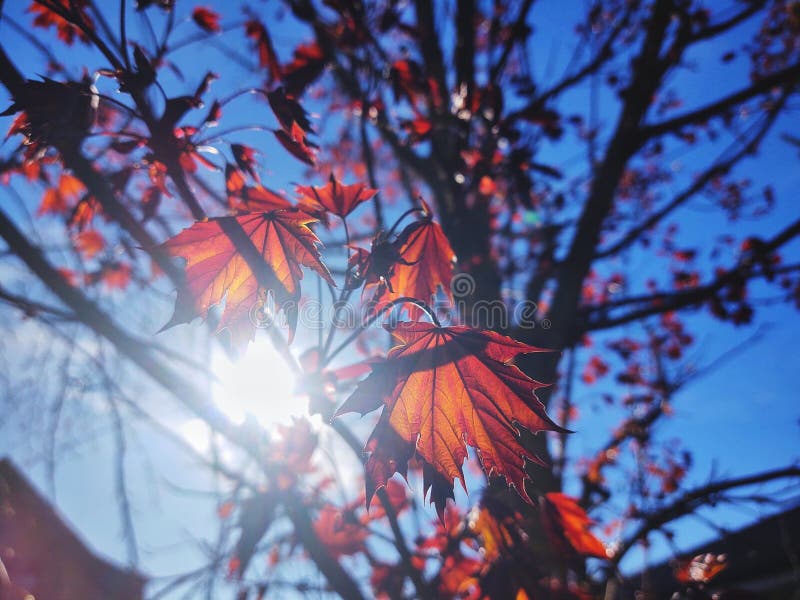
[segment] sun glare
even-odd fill
[[[220,350],[213,354],[211,367],[218,381],[213,387],[213,398],[218,407],[234,422],[241,423],[250,416],[266,429],[271,429],[278,424],[289,424],[293,416],[298,416],[307,413],[307,399],[295,395],[296,380],[292,372],[274,348],[268,343],[252,343],[242,357],[232,360]]]

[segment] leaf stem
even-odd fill
[[[401,297],[391,301],[374,313],[361,327],[356,330],[329,354],[324,353],[321,368],[327,366],[332,360],[338,354],[351,343],[372,324],[387,312],[402,304],[412,304],[423,310],[436,327],[441,327],[441,324],[433,311],[427,303],[412,297]]]
[[[387,234],[387,237],[392,235],[396,230],[400,223],[408,216],[415,213],[420,213],[424,214],[426,212],[423,208],[419,207],[413,207],[404,212],[395,222]]]

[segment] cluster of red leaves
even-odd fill
[[[78,143],[87,133],[95,117],[95,111],[92,105],[90,88],[86,81],[78,82],[70,81],[63,83],[42,77],[42,81],[28,80],[15,92],[13,104],[0,114],[0,117],[18,113],[9,130],[7,135],[22,134],[26,140],[25,159],[29,161],[40,158],[47,146],[51,144],[61,143],[71,145]]]
[[[421,571],[436,564],[436,576],[433,581],[438,597],[446,599],[498,600],[502,598],[525,598],[554,597],[575,599],[592,597],[577,586],[560,590],[553,588],[554,583],[548,575],[548,569],[554,566],[561,569],[585,557],[607,558],[605,547],[589,530],[592,522],[575,499],[559,494],[547,494],[525,515],[487,497],[478,505],[465,514],[454,504],[449,504],[440,519],[434,520],[432,532],[418,540],[414,566]],[[377,597],[392,597],[384,591],[386,586],[391,583],[397,567],[383,564],[379,577],[372,577]],[[548,552],[540,555],[543,540],[547,544]],[[535,539],[528,536],[532,531],[539,536]]]
[[[372,299],[375,310],[380,310],[393,301],[403,297],[412,298],[432,303],[439,289],[452,299],[451,284],[456,257],[440,225],[433,220],[430,208],[422,202],[422,218],[411,223],[395,239],[380,232],[373,240],[370,252],[357,247],[351,258],[348,285],[354,288],[364,284],[366,289],[375,290]]]
[[[288,426],[279,426],[265,456],[265,465],[271,476],[273,487],[261,489],[256,493],[241,500],[232,500],[221,505],[218,512],[221,518],[228,519],[237,511],[237,526],[240,532],[228,565],[229,576],[239,577],[245,573],[248,565],[256,552],[257,545],[269,531],[276,519],[279,507],[286,494],[295,493],[301,476],[313,473],[312,457],[318,445],[318,438],[307,419],[298,419]]]
[[[54,26],[59,39],[68,45],[72,45],[76,39],[84,43],[89,43],[89,37],[81,28],[64,18],[59,12],[69,13],[74,11],[78,13],[81,20],[89,30],[94,30],[94,24],[86,10],[89,4],[88,0],[55,0],[54,4],[58,6],[58,11],[37,2],[32,2],[27,11],[34,14],[33,26],[46,29]]]
[[[300,502],[313,516],[311,525],[315,536],[333,558],[368,553],[366,542],[371,532],[370,526],[387,518],[383,505],[365,511],[363,496],[340,506],[334,505],[323,496],[333,481],[330,477],[321,477],[311,458],[317,447],[317,434],[310,428],[308,420],[297,420],[292,426],[279,428],[278,435],[270,445],[266,462],[276,486],[263,489],[242,499],[233,499],[220,505],[218,512],[221,519],[228,519],[236,515],[236,526],[239,531],[228,565],[229,577],[242,578],[257,552],[259,544],[274,531],[278,530],[269,557],[270,564],[274,564],[292,553],[299,543],[294,536],[272,527],[282,516],[287,503]],[[398,481],[390,481],[387,487],[387,497],[394,516],[401,515],[410,505],[407,487]],[[306,489],[302,476],[309,476],[313,479],[312,489]]]
[[[542,351],[494,333],[462,327],[443,328],[425,323],[402,323],[391,332],[402,342],[383,362],[372,365],[372,373],[338,412],[368,412],[384,406],[383,415],[367,446],[372,450],[367,466],[366,502],[396,472],[405,473],[408,461],[415,456],[424,463],[425,486],[440,513],[452,493],[455,478],[464,482],[462,466],[467,456],[466,445],[474,447],[486,474],[503,478],[527,499],[525,462],[542,462],[519,442],[519,431],[562,431],[545,413],[534,392],[543,385],[529,378],[510,363],[518,354]],[[245,185],[245,172],[253,176],[253,154],[243,146],[233,151],[239,169],[227,168],[227,186],[232,205],[240,210],[235,216],[212,218],[198,223],[162,245],[169,254],[186,259],[186,285],[179,291],[175,313],[169,324],[189,321],[225,301],[219,328],[228,328],[235,343],[253,337],[253,309],[262,310],[268,295],[280,306],[299,301],[302,267],[310,268],[334,286],[317,248],[319,241],[309,226],[330,214],[345,219],[358,206],[377,192],[361,184],[344,185],[332,177],[324,187],[299,186],[297,206],[263,187]],[[398,298],[429,299],[440,289],[449,294],[455,256],[439,224],[433,221],[429,207],[423,206],[421,217],[407,226],[396,238],[377,237],[370,252],[358,249],[350,263],[349,284],[375,286],[379,308]],[[303,130],[294,119],[291,127],[300,135]],[[297,316],[288,315],[292,331]]]
[[[322,502],[318,489],[308,506],[316,513],[313,530],[334,557],[364,552],[368,522],[388,516],[383,507],[368,508],[376,489],[384,487],[394,512],[401,512],[409,505],[405,486],[392,479],[394,473],[406,474],[410,460],[422,465],[424,489],[443,516],[457,478],[464,484],[463,465],[472,446],[486,476],[500,478],[531,503],[526,486],[528,463],[543,464],[520,440],[521,432],[564,431],[549,418],[535,391],[544,385],[526,376],[512,363],[519,355],[543,351],[490,331],[405,321],[390,331],[400,342],[384,360],[351,368],[348,373],[325,370],[317,355],[304,359],[308,393],[319,404],[330,403],[338,384],[372,370],[338,412],[381,410],[382,416],[368,443],[367,486],[359,504],[339,508]],[[178,291],[174,313],[167,326],[207,316],[211,307],[222,306],[218,329],[228,329],[233,345],[241,346],[253,337],[259,319],[285,312],[293,335],[304,270],[310,270],[332,286],[336,285],[322,258],[315,227],[327,225],[332,217],[344,220],[378,192],[362,183],[344,184],[332,175],[325,186],[298,185],[295,203],[261,185],[255,151],[247,145],[230,144],[233,161],[225,166],[225,182],[231,214],[201,220],[164,243],[158,249],[185,261],[185,281]],[[395,235],[396,226],[375,236],[370,249],[352,248],[344,285],[348,290],[363,287],[371,293],[374,315],[401,300],[417,301],[419,308],[440,293],[450,298],[456,256],[443,230],[425,203],[408,213],[415,218]],[[150,133],[131,130],[109,143],[113,156],[137,158],[136,166],[127,166],[111,176],[114,193],[124,191],[136,168],[150,181],[141,193],[143,222],[156,214],[162,198],[172,196],[168,181],[181,172],[194,175],[201,164],[213,170],[217,167],[201,154],[201,131],[221,118],[222,105],[214,102],[201,124],[185,126],[181,119],[199,107],[215,75],[209,73],[191,95],[168,98]],[[326,51],[316,42],[298,46],[288,64],[280,64],[266,26],[253,16],[245,23],[245,34],[254,45],[271,89],[266,96],[280,126],[272,132],[288,153],[312,167],[317,156],[308,115],[296,99],[324,72]],[[317,439],[305,424],[282,430],[271,449],[281,460],[264,459],[273,486],[221,507],[225,519],[237,512],[240,532],[229,568],[231,575],[241,576],[275,519],[286,491],[296,489],[303,474],[309,474]],[[24,109],[11,129],[43,147],[66,135],[58,124],[68,121],[78,143],[85,138],[93,119],[100,118],[87,104],[87,83],[27,82],[24,98],[14,99]],[[454,597],[474,593],[487,564],[497,563],[515,541],[512,524],[483,511],[471,529],[460,526],[486,554],[483,558],[447,551],[458,532],[444,529],[419,547],[442,552],[443,559],[436,584],[443,595]],[[408,130],[415,143],[426,138],[434,126],[423,113],[425,97],[441,108],[448,94],[413,59],[405,58],[393,62],[390,75],[397,99],[408,101],[414,112]],[[88,224],[95,211],[82,181],[64,172],[56,185],[47,187],[39,213],[82,213],[79,223]],[[163,60],[150,57],[134,43],[132,68],[100,72],[117,80],[121,91],[138,95],[154,84]],[[36,27],[55,27],[63,41],[85,40],[93,27],[82,0],[68,4],[79,13],[84,29],[60,17],[59,11],[32,5]],[[466,158],[479,203],[505,191],[493,171],[504,159],[498,152],[489,157]],[[589,536],[579,514],[555,511],[552,520],[573,533],[568,542],[575,551],[586,554]],[[107,243],[101,232],[80,226],[71,238],[84,259],[97,259]],[[88,275],[110,287],[125,287],[132,276],[130,265],[110,261]],[[355,19],[344,18],[330,28],[345,44],[358,45],[367,37]],[[195,7],[190,16],[196,26],[211,35],[222,31],[220,15],[207,7]],[[464,113],[480,111],[497,104],[497,95],[486,89],[464,99]],[[558,116],[545,113],[521,116],[551,132],[558,128]],[[413,319],[424,314],[416,309],[408,312]]]
[[[403,323],[391,332],[402,342],[382,363],[372,366],[372,372],[340,411],[368,412],[384,405],[383,417],[367,446],[382,445],[372,452],[368,466],[367,500],[396,472],[405,473],[407,461],[415,455],[424,462],[425,487],[440,512],[453,491],[454,479],[463,480],[462,464],[467,457],[467,445],[474,447],[487,475],[502,477],[527,499],[525,462],[541,462],[518,441],[520,429],[561,431],[546,414],[534,391],[543,385],[528,378],[510,363],[518,354],[541,351],[491,332],[459,327],[446,328],[420,323]],[[319,240],[310,227],[333,216],[344,219],[377,192],[362,184],[344,185],[332,176],[325,186],[298,186],[296,205],[259,184],[247,186],[246,176],[257,180],[254,152],[243,144],[231,147],[236,165],[226,167],[226,188],[235,215],[206,219],[181,232],[161,246],[168,254],[186,259],[186,281],[178,293],[175,312],[168,326],[207,316],[211,307],[224,304],[218,328],[230,330],[232,343],[240,345],[253,337],[255,319],[283,310],[294,333],[303,267],[311,269],[333,286],[334,282],[319,253]],[[348,266],[346,287],[374,288],[374,311],[380,311],[405,298],[428,303],[440,290],[450,297],[455,255],[440,225],[433,220],[430,208],[424,204],[413,221],[396,236],[381,233],[374,239],[371,250],[355,249]],[[305,112],[287,90],[280,88],[267,96],[281,126],[274,134],[291,154],[312,165],[314,154],[305,137],[310,128]],[[300,52],[282,74],[284,85],[287,75],[303,68]],[[250,31],[266,44],[259,28],[250,23]],[[276,305],[270,314],[269,299]]]
[[[267,71],[267,85],[282,83],[287,94],[294,98],[299,97],[309,85],[315,81],[323,72],[326,62],[325,54],[316,42],[302,44],[295,48],[292,60],[285,65],[281,65],[268,29],[264,23],[254,14],[249,14],[245,26],[245,35],[253,42],[258,58],[258,66]],[[205,7],[196,7],[192,13],[192,19],[200,28],[209,33],[218,33],[222,30],[219,13]],[[295,135],[288,130],[292,128],[284,126],[288,134]]]
[[[519,429],[561,431],[546,415],[534,392],[543,385],[530,379],[510,363],[518,354],[542,351],[491,332],[461,327],[444,328],[424,323],[402,323],[391,332],[402,342],[384,361],[371,367],[373,371],[338,412],[369,412],[385,405],[384,415],[371,440],[396,440],[397,444],[382,444],[381,451],[373,451],[367,466],[368,475],[367,500],[395,472],[405,472],[405,464],[415,454],[426,463],[426,488],[433,488],[432,498],[440,512],[447,497],[452,497],[454,479],[464,480],[461,466],[467,457],[466,444],[474,447],[487,475],[504,477],[525,498],[525,461],[541,462],[518,441]],[[219,327],[230,329],[233,341],[240,342],[253,336],[253,310],[261,310],[269,293],[280,307],[299,300],[302,267],[309,268],[334,285],[317,249],[318,239],[308,226],[317,221],[308,213],[346,216],[376,192],[360,184],[344,185],[332,178],[325,187],[301,186],[298,206],[259,187],[245,188],[242,177],[231,171],[228,175],[228,193],[246,196],[244,213],[201,221],[163,244],[167,253],[186,259],[186,284],[179,292],[171,325],[206,315],[212,306],[225,302]],[[389,297],[427,298],[450,282],[454,257],[445,236],[426,208],[422,218],[409,225],[391,244],[393,260],[386,260],[382,244],[373,244],[373,252],[357,254],[364,261],[355,269],[365,283],[379,284],[378,298],[385,303]],[[293,330],[296,313],[287,315]],[[239,150],[240,163],[249,154]]]
[[[69,173],[64,172],[60,175],[58,184],[47,188],[42,198],[37,214],[41,215],[51,213],[60,214],[64,214],[75,207],[79,198],[85,191],[85,187],[79,179]]]
[[[111,247],[108,239],[97,227],[93,217],[103,214],[96,199],[88,193],[84,183],[71,172],[64,169],[56,157],[46,156],[37,161],[27,160],[17,165],[11,165],[2,173],[1,181],[8,182],[13,174],[21,175],[30,182],[44,185],[44,190],[36,214],[42,217],[54,217],[62,219],[68,234],[67,239],[83,267],[80,271],[73,268],[58,268],[59,273],[71,286],[102,286],[106,291],[121,290],[127,288],[133,276],[132,265],[121,256],[115,256],[105,251]]]
[[[344,185],[337,181],[331,173],[329,181],[324,187],[308,186],[297,186],[297,192],[300,196],[300,204],[308,213],[323,216],[328,213],[344,219],[356,208],[363,202],[372,198],[378,192],[361,183]]]

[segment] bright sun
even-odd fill
[[[241,424],[249,417],[266,429],[271,431],[277,424],[290,424],[293,417],[307,414],[308,398],[296,394],[296,380],[293,373],[271,344],[264,342],[257,342],[250,345],[243,355],[233,361],[221,350],[214,350],[211,357],[211,369],[217,380],[212,386],[212,398],[217,407],[234,423]],[[204,453],[209,449],[210,441],[208,425],[198,418],[191,418],[181,424],[180,431],[185,440],[198,451]]]
[[[231,360],[221,351],[216,351],[212,354],[211,369],[219,381],[213,386],[213,399],[219,408],[234,422],[241,423],[249,416],[255,419],[259,424],[268,429],[272,428],[277,424],[287,424],[291,422],[291,417],[305,414],[307,410],[307,399],[295,395],[296,382],[293,373],[271,344],[262,342],[252,343],[244,355],[235,360]]]

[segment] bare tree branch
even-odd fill
[[[796,86],[800,80],[800,64],[796,64],[775,72],[755,81],[752,85],[692,111],[668,120],[644,126],[641,133],[646,140],[666,134],[676,132],[689,125],[706,122],[710,119],[725,114],[736,106],[760,95],[769,93],[776,88],[783,87]]]
[[[745,142],[738,140],[733,145],[740,148],[726,159],[724,155],[701,174],[695,178],[694,182],[661,208],[653,212],[643,221],[624,234],[621,238],[606,249],[600,249],[596,255],[597,259],[615,255],[638,240],[642,234],[652,229],[660,222],[678,208],[694,197],[716,178],[729,172],[732,168],[746,157],[754,154],[759,145],[774,123],[780,111],[785,104],[786,93],[782,99],[774,108],[770,110],[757,132],[749,141]]]
[[[674,520],[690,514],[712,501],[724,501],[723,492],[733,489],[765,483],[781,479],[800,479],[800,467],[792,466],[737,478],[716,481],[686,492],[673,502],[651,513],[638,516],[641,523],[623,543],[611,559],[612,566],[616,567],[631,548],[651,532]]]

